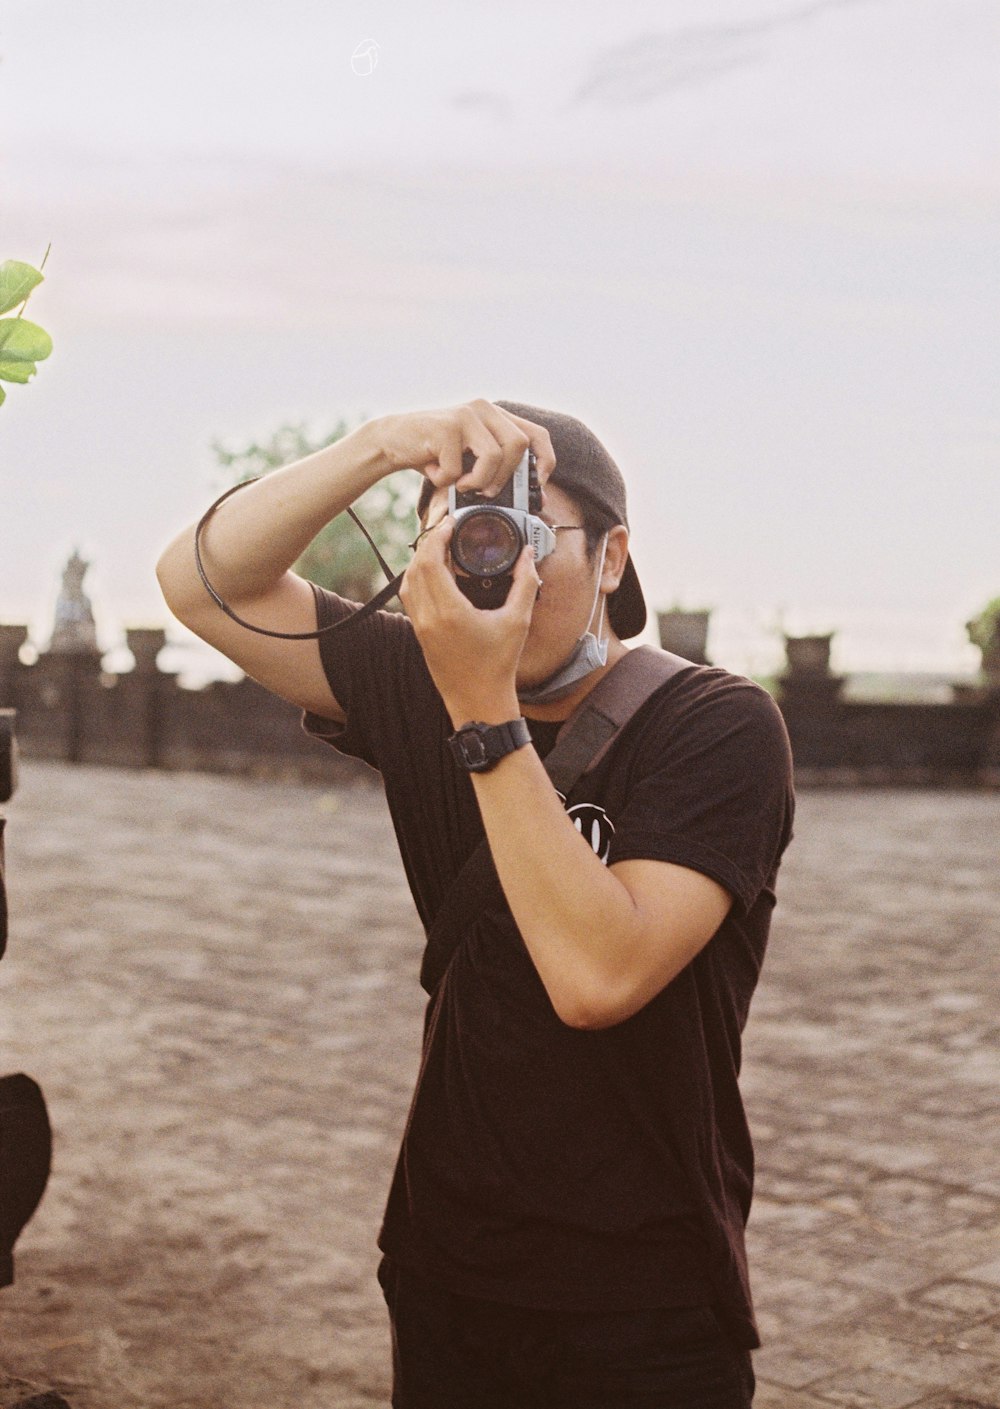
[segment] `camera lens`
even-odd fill
[[[451,541],[452,555],[460,568],[477,577],[491,578],[510,571],[522,548],[521,536],[515,523],[501,511],[485,508],[466,513],[458,522]]]

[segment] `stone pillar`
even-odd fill
[[[64,712],[65,731],[61,756],[68,762],[77,763],[84,761],[86,733],[87,697],[100,673],[102,657],[100,651],[50,651],[40,658],[39,665],[43,665],[49,686],[55,688],[57,704],[61,705]]]
[[[711,663],[707,656],[707,641],[711,611],[706,609],[690,610],[676,608],[656,613],[661,649],[671,652],[697,664],[706,665]]]
[[[829,707],[837,703],[846,677],[834,675],[830,667],[831,648],[834,632],[823,635],[810,635],[798,637],[785,636],[786,669],[778,678],[779,700],[782,705],[791,704],[806,708]]]
[[[140,736],[141,760],[143,767],[162,767],[163,741],[166,693],[173,688],[173,678],[157,669],[157,657],[166,644],[166,632],[160,628],[127,628],[126,642],[135,660],[135,669],[130,677],[124,677],[120,683],[127,686],[129,693],[129,707],[134,710],[141,725]]]
[[[135,660],[135,667],[138,674],[145,676],[157,674],[157,657],[166,644],[166,631],[161,628],[126,628],[126,643]]]
[[[28,629],[25,625],[0,624],[0,706],[16,707],[18,703],[18,674],[23,668],[19,659],[19,651],[28,639]]]

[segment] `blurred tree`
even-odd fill
[[[302,576],[351,600],[366,601],[384,584],[385,576],[369,544],[346,512],[327,523],[293,567]],[[408,546],[417,534],[416,504],[421,481],[417,475],[407,472],[381,480],[352,505],[395,573],[403,570],[409,560]],[[342,439],[350,429],[342,419],[327,436],[313,439],[302,424],[283,424],[264,443],[253,442],[239,450],[228,450],[217,441],[211,446],[221,466],[234,472],[234,482],[245,482]]]
[[[41,270],[20,261],[6,260],[0,264],[0,315],[7,313],[20,304],[19,312],[15,318],[0,318],[0,381],[24,384],[35,374],[38,362],[48,357],[52,349],[52,338],[39,326],[23,318],[24,308],[32,291],[44,278]],[[0,405],[5,399],[6,393],[0,385]],[[48,255],[47,250],[42,262],[43,268]]]
[[[980,649],[982,656],[982,668],[987,675],[1000,677],[1000,597],[996,597],[986,604],[974,619],[965,625],[970,641]]]

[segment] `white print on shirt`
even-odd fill
[[[613,824],[603,808],[594,804],[580,803],[567,809],[567,814],[573,822],[575,827],[588,842],[600,860],[606,865],[615,829]]]

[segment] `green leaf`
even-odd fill
[[[0,387],[0,404],[1,406],[6,398],[6,394],[1,385]]]
[[[24,319],[0,319],[0,358],[6,362],[35,362],[43,360],[49,356],[52,350],[52,340],[48,333],[39,326]]]
[[[32,362],[13,362],[0,360],[0,380],[23,384],[27,383],[37,370],[36,364]]]
[[[5,313],[24,301],[33,288],[43,281],[44,277],[39,271],[27,264],[12,259],[0,263],[0,314]]]

